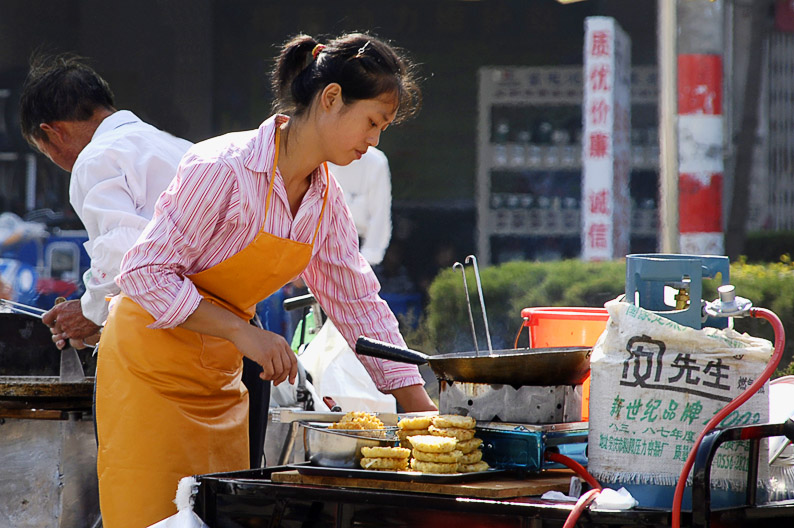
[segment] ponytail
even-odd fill
[[[414,67],[407,58],[402,57],[398,49],[371,35],[359,33],[343,35],[323,45],[309,35],[297,35],[284,44],[271,76],[271,84],[274,96],[273,111],[299,116],[308,110],[315,98],[328,84],[335,83],[341,85],[343,101],[348,104],[365,99],[374,99],[386,93],[394,93],[399,104],[395,123],[415,114],[421,105],[421,93],[414,72]]]

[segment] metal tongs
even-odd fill
[[[0,304],[8,308],[11,312],[28,315],[41,319],[46,310],[5,299],[0,299]]]
[[[466,264],[471,263],[474,270],[480,305],[481,307],[485,330],[489,354],[493,353],[491,340],[487,316],[477,260],[474,255],[468,255],[464,261]],[[464,265],[456,261],[453,265],[453,269],[459,268],[462,274],[465,294],[466,298],[466,303],[474,344],[476,357],[479,357],[479,350],[474,322],[472,313],[467,280]]]
[[[0,304],[11,310],[9,312],[27,315],[41,319],[48,310],[41,309],[37,307],[0,298]],[[84,344],[86,348],[96,348],[96,345],[85,343]],[[59,297],[56,301],[56,304],[59,304],[59,300],[64,298]]]

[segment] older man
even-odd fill
[[[123,255],[134,243],[152,216],[157,198],[173,179],[179,161],[192,143],[161,131],[142,121],[131,112],[114,108],[114,97],[107,83],[93,70],[72,57],[36,58],[24,85],[20,103],[21,130],[26,140],[61,168],[72,173],[70,184],[70,202],[86,228],[89,239],[85,247],[92,263],[83,278],[86,291],[81,299],[60,304],[45,314],[44,322],[54,330],[54,338],[61,349],[68,339],[80,340],[96,334],[108,315],[107,297],[120,292],[114,281]]]
[[[81,299],[58,304],[44,315],[43,320],[50,327],[57,346],[62,349],[69,341],[78,347],[84,339],[95,338],[108,315],[107,297],[118,294],[121,290],[114,282],[123,256],[133,245],[153,215],[157,200],[173,179],[180,160],[192,144],[144,122],[129,110],[116,110],[113,94],[108,84],[98,73],[75,57],[65,55],[53,57],[41,56],[33,59],[20,99],[20,118],[22,134],[29,143],[70,174],[70,202],[85,226],[89,239],[85,246],[92,263],[83,276],[85,292]],[[252,468],[262,465],[269,385],[258,379],[259,368],[245,364],[244,381],[250,392],[250,435]]]

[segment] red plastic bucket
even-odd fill
[[[536,307],[534,308],[524,308],[521,312],[524,327],[528,328],[530,348],[562,347],[581,346],[592,347],[606,328],[608,313],[605,308],[575,307]],[[586,422],[589,418],[589,400],[590,376],[583,383],[582,419]]]

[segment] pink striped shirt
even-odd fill
[[[122,290],[156,318],[153,328],[170,328],[180,325],[196,309],[202,297],[187,276],[208,269],[240,251],[252,241],[265,221],[265,201],[274,155],[274,126],[289,118],[274,115],[255,130],[228,134],[196,144],[186,153],[171,184],[158,200],[154,216],[135,245],[125,255],[116,281]],[[405,347],[395,316],[378,294],[380,286],[370,267],[359,253],[357,232],[339,185],[331,175],[328,200],[313,249],[312,259],[301,276],[352,349],[358,336],[362,335]],[[322,168],[312,174],[310,186],[293,219],[283,181],[277,170],[265,231],[280,237],[311,244],[322,206],[326,184]],[[380,390],[384,391],[424,383],[415,365],[358,356]]]

